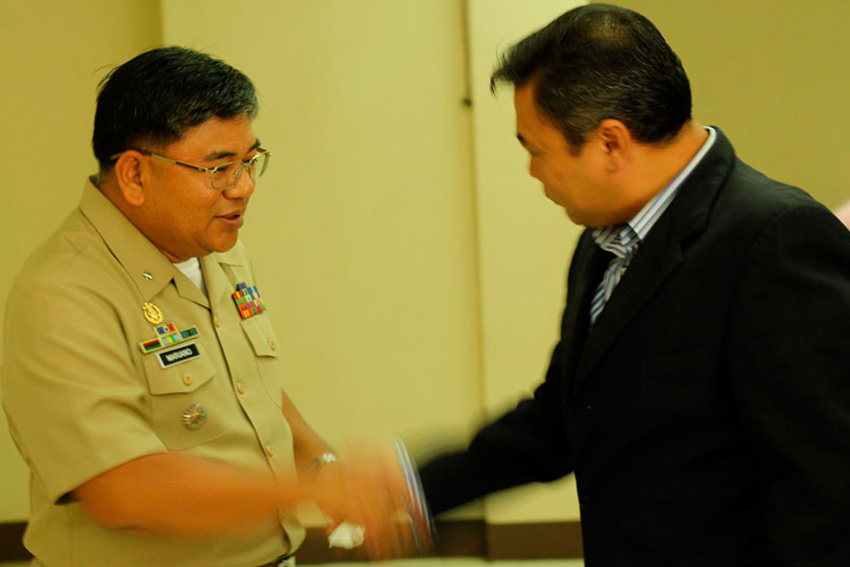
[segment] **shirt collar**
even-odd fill
[[[613,242],[617,241],[626,248],[631,249],[639,243],[645,240],[651,229],[673,200],[682,184],[711,148],[717,137],[716,129],[710,127],[706,127],[709,137],[697,153],[670,183],[657,195],[651,200],[631,219],[624,224],[598,228],[594,229],[592,234],[595,242],[609,252]]]
[[[80,211],[93,226],[117,260],[122,266],[139,289],[146,301],[156,296],[174,277],[177,270],[163,253],[95,186],[90,178],[86,183],[80,203]]]

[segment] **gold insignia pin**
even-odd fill
[[[160,325],[163,321],[163,314],[160,308],[158,308],[155,304],[145,302],[143,306],[143,313],[146,320],[150,323],[154,325]]]
[[[182,420],[183,424],[188,430],[193,431],[200,429],[204,424],[207,418],[206,409],[200,404],[192,404],[186,409],[182,415]]]

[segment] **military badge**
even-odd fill
[[[200,429],[206,421],[207,417],[206,409],[200,404],[195,403],[186,408],[186,409],[182,415],[182,423],[188,430],[193,431]]]

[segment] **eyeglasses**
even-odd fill
[[[251,179],[255,181],[263,175],[268,166],[270,152],[259,147],[256,154],[248,160],[222,163],[212,168],[203,167],[167,157],[148,150],[136,148],[129,148],[144,155],[196,170],[211,175],[211,184],[214,190],[224,191],[236,185],[241,177],[243,170],[247,170]],[[110,160],[116,160],[122,153],[111,155]]]

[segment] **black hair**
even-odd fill
[[[229,119],[245,114],[252,120],[258,112],[258,102],[253,84],[247,76],[224,62],[209,55],[182,47],[164,47],[146,51],[114,69],[100,82],[92,142],[93,150],[102,170],[111,167],[113,155],[140,145],[159,147],[179,140],[187,129],[197,126],[214,117]]]
[[[691,93],[688,79],[680,60],[654,25],[645,17],[631,10],[603,4],[590,4],[570,10],[543,28],[520,41],[505,52],[491,78],[491,91],[500,83],[507,82],[517,86],[534,85],[535,102],[542,114],[560,130],[576,153],[590,134],[604,119],[613,118],[622,121],[637,140],[644,143],[662,142],[673,138],[691,117]]]

